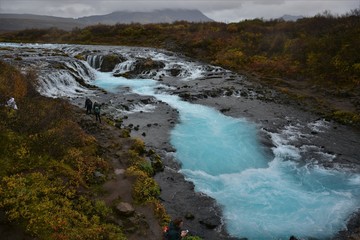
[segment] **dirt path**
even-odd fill
[[[153,210],[151,206],[141,206],[134,204],[131,194],[133,180],[125,176],[126,165],[128,161],[127,156],[127,152],[132,143],[132,139],[128,138],[123,138],[121,135],[121,130],[107,123],[106,119],[103,116],[102,123],[95,122],[95,116],[85,114],[85,110],[75,107],[73,107],[79,123],[85,131],[95,137],[101,149],[101,157],[102,157],[110,162],[113,169],[109,180],[104,183],[100,192],[103,193],[97,197],[104,201],[110,206],[113,206],[119,202],[128,203],[135,209],[135,213],[126,220],[120,218],[114,220],[123,226],[125,234],[129,240],[139,240],[143,239],[150,240],[154,239],[155,240],[161,239],[161,228],[153,213]]]

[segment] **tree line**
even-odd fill
[[[0,34],[0,41],[21,42],[33,42],[87,44],[116,45],[154,47],[182,53],[188,56],[241,73],[250,73],[268,85],[278,87],[286,92],[302,89],[306,91],[310,89],[318,93],[323,92],[327,97],[340,98],[349,97],[350,107],[341,110],[355,113],[349,121],[359,120],[358,110],[355,106],[359,104],[360,92],[360,9],[356,9],[342,16],[334,16],[327,12],[308,18],[299,19],[295,22],[290,22],[279,19],[268,20],[256,19],[227,24],[216,22],[193,23],[181,21],[170,24],[140,24],[94,25],[82,29],[76,28],[71,31],[63,31],[55,28],[43,30],[37,29],[26,30],[18,32]],[[304,93],[297,91],[296,96],[301,98]],[[317,99],[317,103],[321,103],[321,99]]]

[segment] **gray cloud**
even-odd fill
[[[177,9],[198,9],[211,18],[218,21],[231,22],[251,18],[275,18],[280,17],[285,14],[311,16],[327,10],[335,14],[342,14],[356,8],[360,7],[360,0],[257,0],[224,0],[220,1],[210,0],[199,0],[195,1],[189,0],[95,0],[0,0],[0,13],[26,13],[67,17],[79,17],[93,15],[106,14],[115,11],[147,11],[170,8]]]

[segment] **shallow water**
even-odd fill
[[[224,219],[230,234],[237,237],[246,237],[250,239],[288,239],[291,234],[301,238],[313,237],[324,239],[330,237],[346,226],[346,220],[353,210],[360,206],[360,176],[345,172],[341,172],[334,170],[327,170],[315,165],[298,166],[296,162],[300,150],[292,146],[288,146],[282,135],[273,135],[273,141],[276,146],[273,150],[275,158],[271,159],[262,152],[260,144],[257,140],[257,127],[244,119],[237,119],[225,116],[211,108],[182,101],[177,97],[158,92],[159,84],[153,80],[130,80],[122,78],[115,78],[106,73],[98,73],[95,84],[110,91],[116,92],[118,87],[130,87],[134,93],[153,96],[177,109],[180,114],[180,122],[173,130],[171,134],[171,143],[176,149],[176,157],[182,164],[182,172],[188,180],[194,182],[197,191],[203,192],[214,198],[224,208]]]

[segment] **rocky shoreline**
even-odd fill
[[[360,134],[356,129],[325,120],[319,115],[307,111],[286,96],[264,87],[247,81],[243,76],[238,76],[230,73],[223,76],[184,82],[173,79],[162,79],[162,83],[177,88],[173,94],[181,95],[183,100],[212,107],[222,112],[226,115],[237,118],[244,118],[256,124],[259,130],[259,139],[262,143],[264,149],[271,157],[273,144],[269,133],[279,133],[288,126],[304,125],[302,131],[304,137],[295,139],[291,144],[298,147],[304,145],[313,145],[325,152],[337,156],[331,161],[318,161],[314,164],[322,165],[327,168],[336,168],[359,172],[359,154],[356,146],[360,146]],[[186,226],[193,234],[198,235],[206,239],[237,239],[228,235],[226,227],[222,221],[222,211],[214,199],[195,191],[192,183],[185,180],[183,175],[177,171],[181,169],[181,164],[176,161],[173,154],[175,150],[170,144],[170,132],[178,121],[178,112],[165,103],[157,101],[151,97],[127,94],[120,97],[109,93],[99,93],[96,97],[97,101],[104,104],[104,115],[123,118],[123,126],[131,128],[132,136],[143,139],[147,147],[155,150],[162,158],[165,167],[164,171],[159,173],[154,177],[162,189],[160,197],[168,212],[173,217],[184,217]],[[147,112],[142,111],[126,114],[114,115],[113,109],[117,106],[128,104],[156,104],[155,108]],[[358,227],[358,217],[356,213],[349,223],[347,231],[343,231],[333,239],[344,239],[355,232]],[[318,121],[326,121],[326,130],[318,130],[310,125]],[[299,164],[308,164],[309,154],[299,159]],[[225,94],[230,91],[239,91],[239,95]]]

